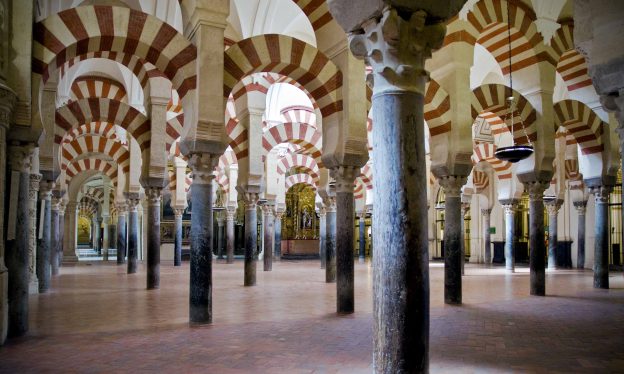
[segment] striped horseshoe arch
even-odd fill
[[[82,157],[94,154],[99,154],[110,157],[121,167],[124,173],[129,172],[130,154],[126,147],[116,141],[102,137],[96,136],[85,136],[75,139],[69,143],[63,144],[61,150],[61,170],[65,170],[72,161]]]
[[[579,166],[578,161],[577,159],[566,159],[565,162],[565,173],[566,179],[573,181],[582,181],[582,175],[579,170]]]
[[[491,165],[495,172],[499,180],[504,180],[512,178],[512,170],[511,172],[512,165],[511,163],[497,159],[494,155],[497,148],[495,145],[488,143],[479,143],[473,148],[474,152],[472,157],[474,164],[476,164],[481,161],[487,162]]]
[[[82,172],[91,171],[99,172],[108,177],[116,184],[118,173],[117,165],[108,161],[96,158],[82,158],[84,159],[74,160],[70,162],[65,170],[66,175],[69,180]]]
[[[473,169],[472,176],[473,185],[474,185],[477,194],[481,194],[485,191],[486,191],[489,186],[489,178],[487,173]]]
[[[508,133],[512,130],[507,127],[504,121],[507,117],[507,107],[506,99],[509,88],[503,85],[495,84],[487,84],[476,88],[473,92],[471,106],[472,116],[474,120],[480,115],[489,122],[492,131],[492,135],[496,136],[506,132]],[[535,123],[537,119],[537,113],[530,103],[520,94],[514,90],[513,94],[516,104],[516,109],[514,122],[519,124],[521,119],[525,129],[520,126],[515,126],[513,135],[515,142],[522,144],[527,143],[527,137],[532,141],[536,141],[537,135]]]
[[[77,128],[73,129],[65,134],[61,142],[62,144],[69,143],[75,139],[83,136],[90,135],[96,135],[104,137],[110,139],[115,140],[125,145],[126,145],[126,139],[121,139],[117,137],[115,126],[114,124],[106,122],[90,122],[82,125]]]
[[[317,189],[317,185],[318,181],[314,180],[314,178],[307,174],[301,173],[300,174],[296,174],[288,176],[285,180],[285,188],[287,192],[291,187],[297,184],[306,184],[310,186],[315,190]]]
[[[602,136],[604,129],[607,124],[601,120],[595,112],[585,104],[579,101],[571,100],[564,100],[554,104],[555,118],[555,128],[562,126],[571,134],[579,145],[583,155],[598,153],[602,152],[604,148],[602,141]]]
[[[319,167],[322,167],[321,155],[322,141],[322,134],[313,126],[307,123],[293,123],[289,122],[276,125],[270,128],[263,133],[262,142],[265,156],[277,145],[283,143],[290,143],[300,145],[305,153],[315,159]]]
[[[315,160],[311,157],[301,154],[297,154],[289,153],[278,161],[277,166],[277,170],[279,174],[283,174],[287,173],[290,169],[296,167],[302,169],[307,169],[317,183],[318,183],[320,173],[318,165]]]
[[[59,144],[62,140],[66,132],[76,129],[85,124],[96,122],[104,122],[113,123],[120,126],[128,131],[137,141],[142,151],[148,148],[150,144],[151,128],[150,120],[144,115],[136,109],[129,105],[118,101],[102,98],[89,98],[75,101],[57,109],[55,117],[55,143]]]
[[[372,168],[371,164],[367,163],[364,167],[361,168],[361,173],[360,177],[362,181],[366,187],[367,190],[371,190],[373,187],[372,180],[373,182]]]
[[[427,84],[424,101],[424,118],[428,126],[431,137],[434,137],[451,131],[450,98],[447,92],[434,80],[432,78]]]
[[[281,109],[280,113],[284,122],[298,122],[310,124],[312,126],[316,127],[316,116],[313,109],[305,106],[292,106]]]
[[[82,197],[78,205],[78,216],[83,217],[90,219],[97,214],[98,210],[98,203],[91,199],[86,197]]]
[[[74,80],[71,87],[71,94],[72,101],[78,100],[91,97],[99,97],[106,98],[122,102],[127,103],[127,93],[125,87],[120,83],[115,80],[108,78],[96,76],[82,76]]]

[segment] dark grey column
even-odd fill
[[[234,216],[237,208],[228,206],[226,212],[226,263],[230,264],[234,263],[234,247],[235,243],[234,232]]]
[[[444,299],[446,304],[462,304],[462,299],[461,258],[461,242],[462,238],[461,229],[462,225],[461,206],[461,196],[460,198],[461,187],[466,183],[466,177],[460,176],[448,176],[439,178],[440,185],[444,188],[445,196],[445,206],[444,247],[445,268],[444,283]]]
[[[326,207],[326,238],[325,243],[326,251],[325,255],[326,261],[326,282],[331,283],[336,282],[336,201],[335,197],[328,197]]]
[[[590,192],[595,196],[595,237],[594,260],[594,288],[609,289],[609,273],[608,222],[608,210],[609,196],[612,190],[612,186],[596,186],[590,188]]]
[[[461,236],[460,240],[461,244],[461,271],[462,277],[465,273],[465,255],[466,251],[465,244],[465,217],[467,212],[469,211],[470,205],[469,203],[462,203],[461,208],[461,216],[460,220],[461,224]]]
[[[160,211],[162,188],[154,187],[149,187],[145,189],[148,207],[147,220],[147,225],[148,229],[147,236],[147,289],[158,289],[160,282],[160,248],[161,244],[160,229]]]
[[[326,226],[326,210],[324,206],[319,209],[319,254],[321,262],[321,269],[326,269],[326,231],[327,233]]]
[[[98,231],[97,224],[97,217],[93,216],[91,220],[91,245],[94,251],[97,252],[97,236],[99,229]]]
[[[366,213],[361,211],[358,215],[359,219],[359,262],[365,262],[366,242],[366,238],[365,221]]]
[[[43,207],[43,220],[41,237],[37,246],[37,256],[36,269],[38,281],[39,281],[38,286],[39,293],[46,293],[50,287],[51,273],[51,253],[52,249],[51,224],[51,196],[52,188],[54,188],[54,182],[48,181],[43,181],[40,186],[39,198],[44,202]]]
[[[491,209],[481,209],[481,213],[483,217],[483,222],[484,252],[484,262],[488,265],[492,263],[491,240],[490,225],[491,225],[490,220]]]
[[[38,170],[31,170],[31,173],[29,177],[29,204],[30,230],[28,250],[29,266],[29,294],[35,294],[39,292],[38,279],[36,270],[37,266],[36,258],[37,256],[37,245],[38,241],[37,236],[38,229],[37,225],[38,221],[38,194],[40,187],[40,183],[42,179],[42,175],[38,173]],[[38,151],[36,147],[32,158],[38,157]]]
[[[281,226],[283,214],[283,210],[279,209],[281,210],[276,210],[274,225],[274,242],[275,240],[274,247],[274,260],[279,261],[281,260]]]
[[[586,218],[586,209],[587,201],[578,201],[573,203],[578,213],[577,238],[577,269],[584,269],[585,265],[585,240]]]
[[[51,275],[54,276],[58,275],[59,271],[59,260],[60,232],[59,207],[61,203],[60,195],[58,190],[52,192],[53,195],[51,201],[51,237],[50,260]]]
[[[530,295],[545,296],[545,260],[546,250],[544,240],[544,192],[549,185],[549,181],[534,181],[525,183],[525,188],[529,194],[529,215],[530,235],[529,239],[530,253]]]
[[[515,244],[516,240],[515,235],[515,213],[517,209],[517,200],[507,200],[501,201],[505,214],[505,241],[504,252],[506,269],[511,272],[514,272],[515,268]]]
[[[556,269],[556,251],[558,239],[557,237],[558,223],[558,212],[561,206],[563,201],[559,199],[554,199],[556,200],[548,201],[545,203],[549,218],[548,241],[548,268],[553,270]]]
[[[263,271],[271,271],[272,269],[273,256],[274,244],[274,224],[273,205],[265,205],[262,207],[263,213],[264,240],[264,244]]]
[[[189,308],[189,318],[191,324],[208,324],[212,322],[212,270],[213,248],[213,191],[212,182],[214,178],[213,170],[218,161],[219,155],[214,155],[207,153],[190,154],[189,164],[193,173],[193,181],[191,189],[191,202],[192,206],[191,223],[191,242]]]
[[[215,215],[217,215],[216,219],[217,223],[216,242],[216,247],[215,251],[217,255],[217,259],[224,259],[224,251],[225,249],[223,245],[223,239],[224,231],[223,233],[224,225],[224,217],[221,216],[222,212],[219,212]]]
[[[181,266],[182,239],[182,234],[183,228],[182,219],[184,208],[174,208],[175,224],[175,229],[174,252],[174,266]]]
[[[59,268],[62,267],[64,255],[65,248],[65,244],[64,240],[65,236],[65,215],[67,204],[65,200],[61,200],[61,202],[59,205],[59,231],[58,264]]]
[[[330,170],[336,180],[336,269],[337,291],[337,313],[353,313],[354,309],[354,228],[355,223],[354,216],[354,183],[355,179],[360,173],[360,168],[348,166],[341,166]]]
[[[138,206],[141,199],[137,193],[127,193],[128,217],[128,234],[127,257],[127,273],[130,274],[136,273],[138,262],[138,233],[139,229],[138,216]]]
[[[11,186],[9,192],[9,203],[7,207],[9,212],[14,209],[15,213],[14,218],[9,214],[6,246],[6,263],[8,271],[8,337],[16,337],[24,335],[28,330],[28,326],[29,264],[29,254],[30,222],[29,211],[30,169],[31,163],[30,158],[32,147],[9,146],[9,156],[11,164],[11,182],[6,185]],[[17,184],[11,183],[17,179]]]
[[[256,283],[256,261],[255,256],[257,248],[257,211],[258,193],[245,193],[245,255],[244,278],[244,286],[254,286]]]
[[[126,262],[127,234],[127,225],[126,221],[127,211],[127,205],[124,203],[117,203],[117,210],[118,213],[117,218],[117,253],[116,257],[117,264],[123,264]]]

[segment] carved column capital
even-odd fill
[[[462,176],[454,176],[446,176],[438,178],[439,184],[443,187],[445,195],[448,197],[461,197],[461,189],[466,183],[468,177]]]
[[[8,148],[8,153],[10,165],[11,170],[20,172],[29,173],[32,165],[32,160],[31,156],[34,149],[33,145],[10,145]]]
[[[258,202],[259,198],[259,194],[257,193],[249,192],[245,192],[243,195],[243,199],[245,206],[245,210],[249,211],[250,210],[255,210],[257,207]]]
[[[549,201],[545,201],[545,206],[549,216],[557,215],[557,214],[563,203],[563,200],[559,199],[554,199]]]
[[[574,201],[573,204],[577,211],[579,215],[585,215],[586,213],[586,211],[587,201]]]
[[[325,209],[327,213],[331,213],[329,212],[335,213],[337,208],[336,205],[336,200],[335,196],[329,196],[324,200],[326,200],[325,205]]]
[[[149,187],[145,188],[145,196],[148,203],[148,206],[159,206],[161,201],[162,193],[162,188],[154,187]]]
[[[481,213],[485,218],[489,217],[491,213],[491,209],[481,209]]]
[[[55,183],[51,181],[44,180],[43,182],[40,182],[39,189],[39,199],[42,200],[50,200],[52,197],[52,191],[55,187]]]
[[[595,200],[596,204],[602,203],[603,204],[607,204],[609,201],[609,197],[612,190],[612,186],[595,186],[593,187],[589,187],[589,192],[594,195]]]
[[[58,208],[59,206],[59,215],[64,217],[66,209],[67,208],[67,204],[65,200],[61,200],[59,203]]]
[[[361,174],[360,168],[356,167],[348,166],[338,166],[330,170],[330,175],[336,180],[335,189],[336,193],[340,192],[353,193],[354,189],[354,180]]]
[[[366,218],[366,214],[368,214],[364,211],[365,212],[357,212],[357,215],[360,220],[364,220]]]
[[[544,192],[548,187],[550,183],[546,181],[531,181],[529,182],[525,182],[524,185],[529,195],[529,201],[543,200]]]
[[[123,215],[127,213],[128,209],[126,202],[119,202],[115,204],[118,214],[119,215]]]
[[[210,184],[215,177],[213,171],[217,164],[218,164],[219,156],[208,153],[195,153],[189,156],[188,164],[192,171],[193,180],[193,184]]]
[[[183,218],[182,217],[184,212],[184,208],[173,208],[175,219]]]
[[[12,89],[2,82],[0,85],[0,127],[8,128],[10,124],[14,106],[17,100],[17,96]]]
[[[274,216],[274,205],[272,205],[266,204],[262,206],[262,210],[265,216]]]
[[[520,202],[516,199],[508,199],[506,200],[501,200],[500,202],[504,210],[506,215],[512,214],[516,212],[518,208],[518,203]]]
[[[470,208],[470,203],[462,203],[461,205],[462,217],[464,217],[469,210]]]
[[[323,217],[326,216],[326,208],[323,206],[319,208],[319,217]]]
[[[226,219],[229,223],[229,221],[233,221],[236,213],[236,207],[230,206],[229,205],[226,209]]]
[[[428,78],[428,74],[425,69],[425,60],[431,57],[432,52],[442,46],[446,31],[446,26],[442,23],[426,24],[427,18],[427,13],[421,10],[408,14],[399,15],[397,9],[391,7],[387,7],[383,10],[381,19],[373,19],[362,25],[364,33],[349,36],[349,47],[356,58],[364,59],[373,69],[372,80],[368,83],[374,86],[374,93],[380,93],[386,91],[401,90],[424,93],[424,84]]]
[[[138,207],[140,203],[140,197],[136,194],[128,194],[126,201],[126,203],[128,207],[128,211],[131,212],[137,213],[138,211]]]

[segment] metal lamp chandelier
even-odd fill
[[[521,116],[519,116],[521,125],[528,143],[527,145],[516,145],[515,142],[514,130],[515,114],[515,101],[513,95],[512,59],[511,42],[511,29],[509,3],[507,9],[508,37],[508,50],[509,72],[510,81],[509,94],[506,99],[508,103],[508,112],[507,116],[510,121],[510,125],[512,137],[512,145],[510,146],[498,148],[494,153],[495,157],[502,161],[506,161],[514,163],[527,158],[534,152],[534,149],[530,139],[526,133],[526,129],[522,120]],[[505,124],[507,127],[507,122],[505,119]]]

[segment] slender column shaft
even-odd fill
[[[354,180],[360,173],[360,169],[353,167],[341,167],[331,170],[336,180],[336,204],[337,208],[336,221],[336,269],[337,291],[337,313],[353,313],[354,309],[354,196]]]
[[[30,234],[28,240],[29,270],[29,291],[31,294],[38,293],[39,288],[38,284],[37,269],[37,228],[37,198],[40,187],[40,182],[42,178],[42,175],[31,171],[29,178],[29,212],[30,226],[29,224]]]
[[[492,262],[491,242],[490,225],[491,225],[490,221],[490,217],[491,209],[482,209],[481,212],[483,216],[483,226],[484,248],[484,260],[485,264],[491,264]]]
[[[515,266],[515,219],[516,203],[509,204],[502,204],[505,212],[505,228],[506,232],[505,241],[504,252],[506,269],[509,271],[514,272]]]
[[[126,261],[127,235],[127,226],[126,219],[127,215],[126,208],[125,204],[121,204],[118,208],[117,234],[117,264],[124,264]]]
[[[608,208],[609,196],[612,188],[609,186],[590,187],[590,190],[595,196],[595,237],[594,260],[594,288],[609,289],[609,267],[608,232]]]
[[[94,251],[98,251],[99,249],[98,242],[99,242],[98,238],[99,234],[99,227],[97,217],[94,216],[92,219],[92,247]]]
[[[16,205],[15,223],[10,217],[8,224],[14,224],[14,230],[13,234],[10,227],[7,233],[6,252],[6,263],[8,270],[8,337],[15,337],[24,335],[28,330],[28,305],[29,283],[29,243],[31,231],[31,221],[29,216],[30,204],[29,194],[30,190],[30,152],[26,148],[10,146],[9,151],[12,172],[11,183],[7,186],[12,186],[9,193],[17,198]],[[17,191],[13,191],[13,187],[17,187]],[[8,208],[11,208],[11,199]]]
[[[234,248],[235,244],[234,229],[234,217],[235,211],[234,207],[228,207],[226,214],[227,214],[226,219],[226,263],[230,264],[234,263]]]
[[[50,241],[51,245],[50,250],[50,265],[52,277],[58,275],[59,271],[59,263],[58,258],[60,242],[60,235],[59,206],[60,202],[58,198],[54,196],[51,202],[51,237]]]
[[[151,187],[146,189],[146,194],[148,206],[147,221],[148,232],[147,235],[147,289],[158,289],[160,282],[160,248],[161,244],[160,235],[160,209],[162,188],[155,188]]]
[[[366,243],[365,220],[365,213],[361,213],[359,217],[359,259],[360,263],[365,261]]]
[[[182,232],[183,228],[182,221],[183,209],[175,209],[174,214],[175,212],[175,229],[174,252],[174,266],[181,266],[182,239]]]
[[[128,242],[127,251],[128,249],[127,258],[127,273],[130,274],[136,273],[138,262],[138,231],[139,226],[138,217],[138,208],[139,200],[138,195],[132,198],[128,198],[129,213],[128,214]]]
[[[579,201],[573,203],[576,208],[578,213],[577,238],[577,269],[584,269],[585,265],[585,244],[586,216],[586,201]]]
[[[549,218],[548,241],[548,269],[556,269],[556,251],[558,240],[557,234],[558,224],[558,211],[562,204],[561,200],[557,200],[550,202],[546,203],[546,208],[548,212]]]
[[[461,275],[463,276],[465,273],[465,253],[466,255],[465,240],[466,231],[465,228],[465,216],[471,206],[467,203],[462,203],[461,208],[461,215],[460,219],[461,227],[460,231],[461,233],[460,241],[461,245]]]
[[[328,197],[329,202],[326,207],[326,238],[325,243],[326,251],[325,255],[326,259],[326,282],[331,283],[336,282],[336,201],[334,197]]]
[[[106,216],[101,218],[103,224],[102,231],[102,251],[103,261],[108,261],[109,251],[110,246],[109,245],[109,221],[110,217]]]
[[[0,122],[0,213],[0,301],[0,345],[3,345],[6,339],[8,331],[8,286],[9,276],[7,268],[5,265],[5,226],[4,228],[6,207],[5,202],[5,187],[9,178],[6,167],[6,158],[7,154],[6,147],[6,133],[10,116],[6,116],[5,120]],[[4,101],[9,105],[9,100]]]
[[[245,200],[245,253],[244,276],[244,286],[254,286],[256,283],[256,262],[255,255],[257,248],[257,209],[258,193],[246,193]]]
[[[530,235],[529,239],[530,253],[530,295],[545,296],[545,260],[546,250],[544,240],[544,207],[543,194],[549,183],[547,182],[530,182],[524,184],[529,193],[529,215]]]
[[[47,292],[50,286],[51,274],[51,254],[52,250],[51,223],[51,190],[54,186],[53,182],[45,181],[41,183],[40,192],[40,197],[43,202],[44,200],[43,211],[43,221],[41,238],[37,246],[37,269],[38,287],[39,293],[43,293]]]
[[[65,210],[66,208],[64,200],[59,205],[59,234],[58,245],[57,260],[59,268],[62,267],[63,257],[64,253],[65,239]]]
[[[327,230],[326,217],[326,210],[324,206],[319,209],[319,253],[321,265],[321,269],[326,269],[326,234]]]
[[[448,176],[439,179],[440,184],[444,189],[445,195],[444,250],[445,265],[444,286],[444,298],[446,304],[462,304],[461,253],[461,248],[462,232],[461,234],[462,209],[460,193],[460,189],[465,182],[466,178],[457,176]]]
[[[271,271],[272,269],[273,256],[274,244],[274,223],[273,206],[267,205],[263,207],[264,217],[263,221],[264,223],[264,246],[263,271]]]
[[[64,262],[75,263],[78,261],[77,240],[77,203],[74,201],[68,201],[66,208],[67,215],[65,216],[66,224],[64,228],[64,233],[67,234],[67,239],[65,243],[64,242],[62,261]]]
[[[282,221],[283,211],[277,211],[276,213],[274,225],[274,239],[275,243],[274,244],[274,258],[277,262],[281,260],[281,225]]]

